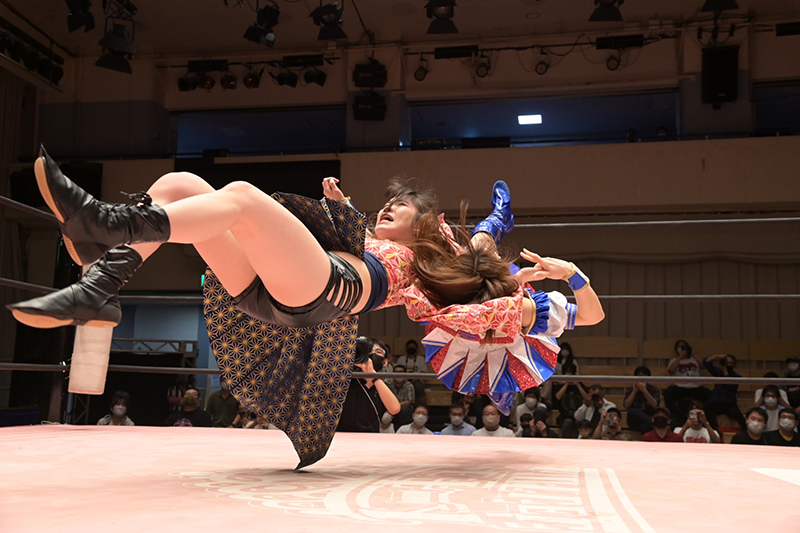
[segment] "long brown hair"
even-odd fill
[[[464,252],[459,254],[439,231],[439,222],[437,217],[430,213],[421,216],[415,227],[415,240],[409,245],[413,252],[412,265],[417,285],[434,306],[442,308],[455,304],[467,304],[482,303],[488,300],[513,294],[519,287],[518,281],[510,274],[509,267],[510,261],[501,259],[494,249],[480,245],[473,245],[465,228],[466,204],[462,202],[460,222],[457,232],[463,244]]]
[[[404,200],[411,202],[415,207],[417,211],[417,216],[415,223],[423,216],[427,214],[435,214],[438,210],[438,199],[433,189],[429,187],[421,189],[415,187],[415,179],[397,176],[389,179],[389,184],[385,193],[387,200],[387,205]],[[377,213],[370,215],[369,224],[369,233],[374,236],[374,229],[377,219]]]

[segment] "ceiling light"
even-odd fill
[[[618,69],[620,65],[620,59],[616,56],[611,56],[607,59],[606,63],[607,69],[611,71],[614,71]]]
[[[549,69],[549,65],[550,66],[548,62],[544,60],[541,61],[536,64],[535,69],[536,74],[542,75],[546,74]]]
[[[429,72],[429,67],[428,63],[423,54],[420,55],[419,65],[414,74],[415,80],[422,82],[426,77]]]
[[[68,31],[72,32],[84,27],[84,31],[87,32],[95,28],[95,21],[90,9],[91,7],[91,0],[66,0],[69,11],[67,22],[68,24]]]
[[[296,87],[299,80],[298,74],[288,70],[283,70],[273,77],[277,81],[278,85],[288,85],[293,88]]]
[[[542,124],[542,114],[535,114],[533,115],[518,115],[518,121],[519,125],[537,125]]]
[[[216,81],[212,75],[206,73],[199,76],[198,79],[198,87],[209,91],[216,85]]]
[[[121,24],[113,23],[112,28],[98,43],[103,47],[104,52],[95,64],[99,67],[126,73],[133,73],[129,61],[132,55],[136,53],[136,49],[132,41],[131,33],[127,26]]]
[[[347,36],[341,27],[342,23],[342,8],[335,2],[318,7],[310,14],[315,24],[321,27],[318,36],[318,40],[323,41],[346,39]]]
[[[734,0],[706,0],[702,8],[701,7],[701,12],[711,12],[718,13],[725,10],[735,10],[739,8],[738,3]]]
[[[588,20],[594,22],[606,22],[623,21],[622,16],[619,10],[619,6],[623,4],[625,0],[594,0],[594,4],[598,6]]]
[[[251,89],[255,89],[259,88],[260,84],[261,74],[253,71],[249,71],[243,78],[243,84],[246,88]]]
[[[226,72],[222,77],[220,83],[221,87],[225,90],[235,90],[237,86],[237,77],[232,72]]]
[[[455,0],[430,0],[425,6],[427,17],[432,20],[427,31],[428,34],[450,34],[459,33],[452,20],[454,13],[454,8],[456,4]]]
[[[478,59],[478,63],[475,71],[476,75],[480,78],[485,78],[490,73],[491,67],[491,61],[489,57],[482,54]]]
[[[259,9],[256,22],[245,31],[244,38],[258,44],[272,48],[274,47],[275,35],[273,29],[278,23],[280,10],[277,4],[274,0],[266,0],[272,4],[265,5]]]
[[[181,92],[187,92],[196,90],[198,87],[198,80],[196,76],[192,76],[188,75],[178,78],[178,90]]]
[[[304,80],[306,84],[316,84],[320,86],[324,86],[328,75],[324,72],[317,69],[307,70],[304,74]]]

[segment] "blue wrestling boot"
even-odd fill
[[[497,180],[493,187],[492,201],[494,208],[487,218],[477,224],[473,230],[472,236],[479,232],[485,232],[492,236],[496,244],[499,244],[505,234],[511,231],[514,227],[514,217],[511,211],[511,200],[510,191],[506,183],[501,180]]]

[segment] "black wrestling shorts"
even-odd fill
[[[268,323],[294,328],[311,327],[334,320],[351,312],[360,299],[363,291],[361,279],[355,268],[346,260],[331,252],[326,252],[331,263],[331,273],[328,284],[323,292],[316,300],[305,306],[295,307],[285,306],[275,300],[258,277],[240,294],[232,300],[237,309],[253,317]]]

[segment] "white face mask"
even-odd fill
[[[499,424],[500,418],[498,415],[487,415],[483,417],[484,424],[487,426],[495,426]]]
[[[766,397],[764,400],[765,405],[769,407],[773,407],[777,406],[778,402],[777,398],[771,397]]]
[[[415,414],[414,413],[413,418],[414,423],[418,426],[424,426],[429,418],[426,415],[422,414]]]
[[[763,431],[765,425],[763,423],[750,420],[749,419],[746,423],[749,431],[755,434],[761,434]]]
[[[560,353],[565,357],[568,357],[570,354],[570,350],[566,349],[567,350],[562,349]]]
[[[528,408],[532,410],[537,406],[538,402],[539,401],[535,398],[529,397],[525,399],[525,403]]]
[[[796,372],[799,368],[800,370],[800,364],[793,362],[787,365],[788,370],[791,372]]]
[[[126,407],[122,406],[114,406],[112,409],[112,413],[117,416],[124,416],[126,413]]]
[[[385,425],[387,425],[392,422],[393,418],[393,415],[387,411],[383,414],[381,418],[381,422]]]
[[[786,431],[790,431],[794,429],[795,423],[794,421],[788,418],[784,418],[780,419],[779,424],[780,428]]]
[[[452,425],[456,427],[460,427],[463,423],[463,417],[453,416],[450,419]]]

